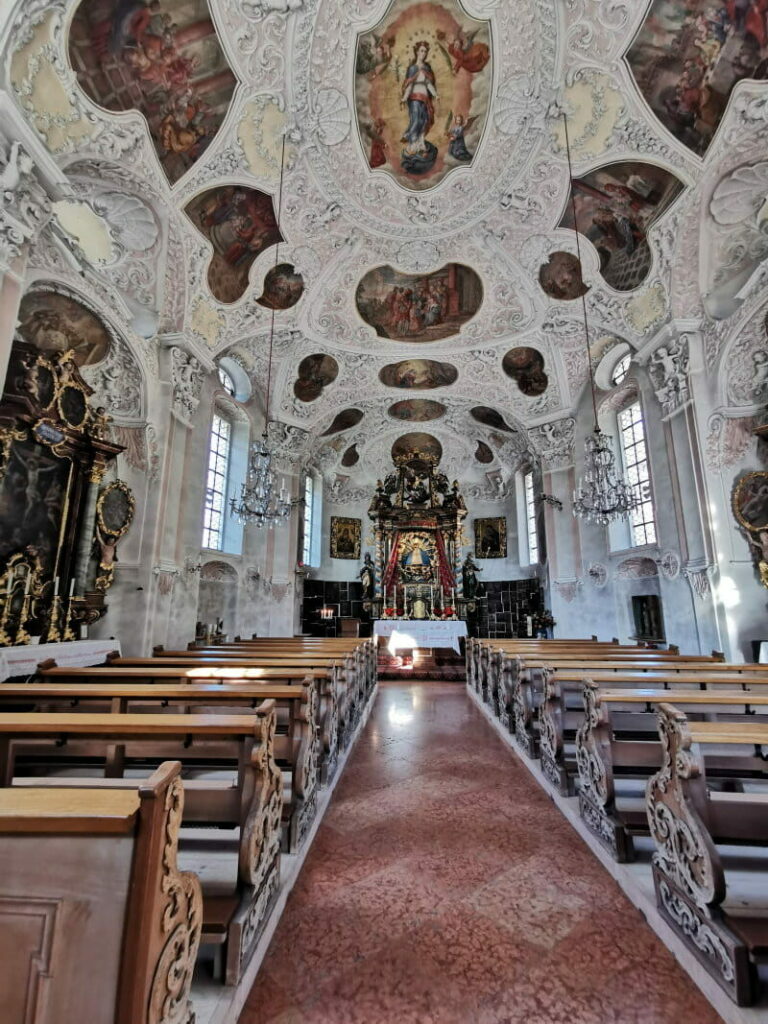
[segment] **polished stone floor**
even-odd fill
[[[461,683],[381,683],[373,713],[346,767],[240,1019],[240,1024],[653,1024],[715,1024],[720,1020],[644,920],[469,700]]]

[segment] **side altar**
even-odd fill
[[[462,529],[467,509],[457,481],[452,482],[437,467],[439,459],[432,451],[412,450],[392,458],[396,470],[378,483],[368,514],[373,524],[375,551],[373,558],[368,553],[360,575],[363,582],[364,599],[372,617],[377,620],[449,620],[464,619],[473,606],[476,589],[474,565],[461,565]]]

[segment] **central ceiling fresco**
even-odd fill
[[[36,274],[109,313],[130,308],[123,331],[148,320],[158,328],[132,337],[152,373],[160,344],[182,344],[208,369],[223,359],[249,376],[256,403],[265,401],[271,325],[274,329],[269,414],[294,461],[316,466],[330,483],[334,501],[356,500],[391,464],[392,451],[426,443],[450,476],[467,477],[491,500],[518,465],[544,451],[565,452],[587,378],[581,296],[589,317],[593,362],[614,347],[638,353],[671,318],[700,322],[716,354],[731,316],[746,316],[756,301],[756,271],[768,255],[764,226],[768,25],[763,0],[263,0],[16,0],[3,39],[9,90],[64,184],[59,238],[85,210],[92,230],[73,237],[70,251],[88,250],[103,284],[90,291],[47,229],[29,261]],[[23,305],[23,330],[56,349],[80,322],[72,302],[44,303],[37,297]],[[573,165],[572,197],[562,116],[567,114]],[[95,365],[100,354],[95,337],[77,357]],[[407,435],[408,424],[428,424],[429,435]]]

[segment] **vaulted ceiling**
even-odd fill
[[[386,472],[392,445],[404,432],[427,431],[441,443],[447,473],[490,480],[566,436],[587,375],[580,296],[585,292],[595,361],[617,344],[639,351],[669,318],[699,321],[717,346],[754,301],[765,272],[768,180],[764,130],[768,99],[768,28],[766,17],[709,0],[324,0],[24,0],[6,24],[6,87],[50,152],[64,184],[54,231],[95,269],[103,300],[117,293],[150,362],[158,333],[188,337],[205,357],[234,359],[264,394],[272,321],[275,365],[269,415],[287,426],[294,448],[352,491]],[[40,275],[62,265],[61,247],[49,232],[32,257]],[[567,114],[576,185],[571,203],[562,113]],[[574,209],[580,232],[581,272],[575,256]]]

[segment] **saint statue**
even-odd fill
[[[466,600],[475,600],[479,595],[480,584],[475,573],[482,571],[474,562],[471,555],[467,554],[462,567],[463,591],[463,595]]]
[[[374,597],[375,579],[375,567],[370,553],[366,551],[363,564],[358,575],[362,583],[362,598],[366,601],[370,600]]]

